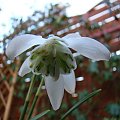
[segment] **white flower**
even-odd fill
[[[32,50],[30,55],[24,62],[21,67],[19,71],[19,75],[22,76],[32,71],[35,74],[40,75],[38,74],[43,74],[45,77],[45,84],[50,101],[54,110],[55,110],[59,109],[64,93],[64,89],[72,95],[75,91],[76,82],[75,80],[74,69],[76,69],[76,62],[74,58],[72,53],[69,48],[70,48],[74,49],[77,53],[77,55],[82,55],[89,58],[97,61],[100,60],[108,60],[110,57],[110,53],[108,49],[103,45],[97,41],[93,39],[86,37],[82,37],[77,33],[72,33],[60,38],[56,36],[52,36],[47,39],[43,38],[40,36],[33,35],[29,34],[21,35],[14,38],[11,41],[8,46],[6,50],[6,53],[9,58],[13,59],[28,49],[36,45],[38,47],[36,47]]]

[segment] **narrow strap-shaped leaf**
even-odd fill
[[[70,113],[76,109],[83,103],[89,99],[94,96],[101,91],[101,89],[97,89],[99,90],[94,91],[91,93],[84,97],[79,101],[72,107],[62,116],[60,120],[64,120]]]
[[[20,116],[19,120],[24,120],[25,116],[29,103],[32,91],[35,81],[35,75],[33,75],[32,78],[29,89],[27,94],[23,108],[23,110]]]
[[[43,78],[42,76],[41,81],[38,88],[34,98],[30,109],[28,113],[28,118],[27,119],[29,120],[31,117],[35,107],[37,101],[40,94],[41,88],[44,80],[44,76]]]
[[[43,112],[30,119],[31,120],[37,120],[45,115],[51,111],[49,110],[47,110]]]

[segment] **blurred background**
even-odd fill
[[[52,1],[48,0],[44,1],[36,0],[24,0],[19,1],[15,0],[7,1],[9,0],[0,0],[0,120],[18,120],[21,112],[23,109],[23,105],[27,91],[29,86],[32,73],[28,74],[21,78],[17,74],[20,66],[26,57],[30,54],[29,51],[23,54],[13,62],[6,57],[5,52],[6,48],[10,40],[17,35],[28,33],[30,34],[41,35],[46,38],[50,34],[54,34],[61,37],[69,33],[75,32],[79,32],[81,36],[87,36],[95,39],[102,43],[109,49],[111,53],[111,57],[109,61],[100,61],[98,62],[92,61],[82,56],[76,57],[78,67],[75,71],[76,78],[77,84],[76,89],[76,93],[71,96],[71,95],[65,92],[64,98],[60,109],[56,112],[52,110],[46,91],[44,84],[42,87],[42,91],[35,108],[33,113],[33,117],[34,116],[48,109],[51,109],[49,113],[40,120],[57,120],[72,106],[79,100],[94,90],[101,88],[102,92],[98,95],[88,101],[74,111],[68,116],[67,120],[120,120],[120,0],[88,0],[80,1],[76,0],[72,1],[68,0],[54,0]],[[33,90],[33,95],[31,99],[31,103],[39,83],[40,78],[37,75],[35,86]]]

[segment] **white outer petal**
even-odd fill
[[[73,39],[77,39],[81,37],[79,33],[77,32],[75,33],[71,33],[61,38],[64,40],[65,39],[70,39],[68,38]]]
[[[74,58],[80,55],[80,53],[76,52],[77,53],[73,53],[73,56]]]
[[[41,44],[44,44],[46,41],[46,39],[45,39],[40,36],[38,36],[30,34],[23,34],[25,35],[21,35],[16,37],[12,39],[8,45],[7,49],[6,50],[6,54],[10,59],[14,59],[14,58],[22,53],[33,46]]]
[[[73,55],[74,61],[73,60],[74,63],[74,67],[75,65],[74,71],[77,67],[77,64],[74,56]]]
[[[29,66],[29,61],[30,57],[28,57],[23,63],[21,67],[20,68],[19,73],[18,71],[19,76],[23,77],[24,75],[30,72],[31,72],[31,70]]]
[[[71,94],[75,93],[76,82],[75,77],[74,71],[72,70],[70,74],[66,74],[65,76],[65,74],[61,76],[63,76],[64,83],[64,87],[67,92]]]
[[[65,41],[70,45],[68,46],[72,48],[82,55],[89,58],[97,61],[100,60],[108,60],[110,57],[110,53],[109,51],[104,45],[97,41],[91,38],[86,37],[82,37],[76,38],[78,39],[72,37],[72,38],[65,39]]]
[[[55,110],[59,109],[59,108],[61,104],[64,93],[64,88],[63,81],[62,77],[59,77],[59,79],[55,81],[54,78],[53,78],[49,76],[47,77],[45,77],[45,84],[48,95],[49,98],[53,108]]]

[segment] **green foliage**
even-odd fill
[[[89,94],[81,99],[72,107],[61,117],[61,120],[64,120],[67,116],[71,114],[71,112],[75,110],[82,104],[92,97],[94,96],[102,90],[100,89],[98,90],[97,90]]]
[[[51,110],[48,115],[48,116],[50,119],[54,119],[56,114],[56,112],[52,110]]]
[[[120,104],[114,103],[110,103],[112,104],[108,104],[106,108],[106,111],[111,115],[114,117],[120,117]]]
[[[100,25],[96,22],[94,23],[92,23],[91,28],[92,30],[100,28]]]
[[[86,90],[84,90],[79,93],[79,100],[83,98],[89,94],[88,90],[84,89]]]
[[[42,117],[50,112],[50,110],[47,110],[43,112],[30,119],[31,120],[38,120]]]
[[[83,60],[84,60],[83,56],[79,56],[75,57],[77,65],[80,67],[83,67]]]
[[[22,113],[24,106],[21,106],[19,109],[20,113]]]
[[[73,111],[72,114],[74,117],[75,115],[75,120],[87,120],[86,116],[81,112],[77,109]]]
[[[109,71],[104,71],[103,74],[103,78],[104,80],[108,80],[112,78],[112,73]]]
[[[116,69],[119,73],[120,71],[120,55],[113,54],[115,55],[113,56],[112,56],[109,62],[110,62],[110,66],[112,67],[116,67]]]
[[[102,120],[120,120],[120,118],[116,118],[112,117],[113,118],[105,118]]]
[[[25,97],[24,93],[22,92],[20,92],[15,95],[19,98],[20,98],[24,99]]]
[[[68,105],[67,104],[63,102],[61,106],[62,111],[63,110],[67,110],[68,109]]]
[[[98,64],[97,62],[90,62],[88,69],[89,72],[92,73],[99,73]]]

